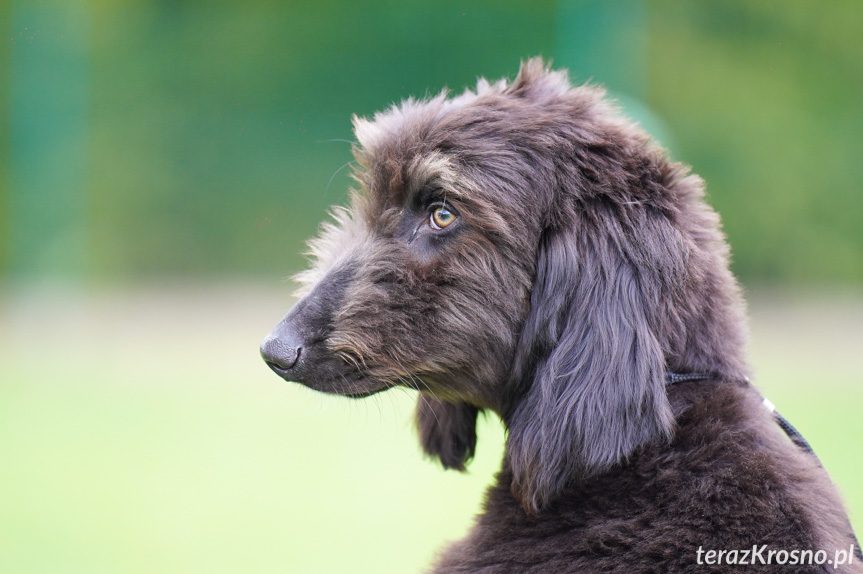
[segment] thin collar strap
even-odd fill
[[[771,412],[774,418],[777,423],[791,440],[801,449],[811,454],[818,460],[811,446],[793,425],[778,412],[772,402],[765,398],[762,398],[762,404],[767,410]],[[669,371],[666,374],[666,384],[669,386],[679,383],[706,380],[714,377],[707,373],[677,373]]]
[[[677,373],[669,371],[666,374],[666,384],[670,385],[683,382],[706,380],[712,378],[712,375],[705,373]]]

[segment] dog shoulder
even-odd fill
[[[836,490],[817,461],[788,440],[765,409],[756,390],[747,384],[727,382],[682,384],[671,393],[678,428],[671,444],[652,444],[634,454],[629,461],[597,477],[570,485],[556,502],[536,515],[526,514],[510,493],[511,473],[506,465],[486,494],[485,509],[468,537],[446,549],[432,572],[524,572],[535,566],[539,572],[654,571],[660,562],[664,572],[688,572],[697,566],[697,549],[744,550],[765,545],[770,549],[828,549],[828,553],[848,545],[848,528]]]

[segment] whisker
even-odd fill
[[[356,160],[351,160],[339,168],[333,173],[328,182],[327,186],[325,190],[325,195],[327,194],[330,186],[333,180],[336,176],[341,171],[346,167],[352,164],[356,163]]]
[[[421,393],[418,383],[422,383],[423,385],[429,392],[436,401],[441,402],[434,392],[424,380],[409,372],[397,359],[395,361],[414,384],[409,386]],[[429,409],[439,427],[442,426],[434,408],[430,406]],[[390,370],[400,379],[404,381],[404,378],[393,370]],[[422,397],[420,397],[418,403],[422,410]]]

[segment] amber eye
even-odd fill
[[[435,208],[431,215],[430,221],[432,226],[437,229],[442,229],[450,225],[456,219],[456,215],[447,208],[443,206]]]

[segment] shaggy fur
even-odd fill
[[[449,468],[462,469],[474,453],[476,417],[485,408],[498,414],[509,430],[502,469],[469,536],[443,552],[433,572],[734,572],[750,566],[697,565],[697,550],[742,550],[766,544],[773,550],[847,550],[854,539],[834,486],[816,460],[786,439],[747,381],[744,356],[745,320],[740,289],[728,269],[728,251],[717,216],[703,200],[703,181],[669,159],[642,131],[618,115],[598,87],[570,87],[564,72],[550,71],[536,58],[525,63],[514,82],[485,83],[452,99],[445,93],[426,101],[408,100],[368,120],[354,117],[359,190],[311,246],[316,265],[302,276],[306,294],[261,345],[264,358],[279,375],[321,391],[361,397],[401,384],[421,391],[416,415],[422,447]],[[665,386],[666,371],[711,373],[710,380]],[[853,566],[771,566],[770,572],[863,571]],[[441,207],[455,215],[454,222],[440,229],[431,215]]]

